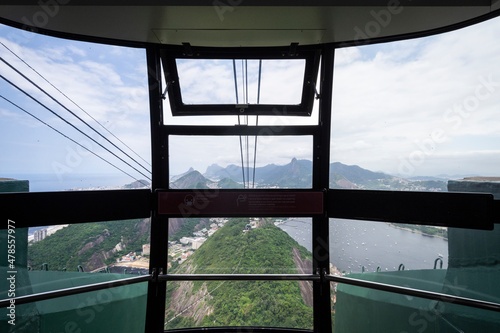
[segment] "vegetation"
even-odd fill
[[[420,225],[410,224],[406,224],[390,223],[391,226],[402,229],[409,230],[413,232],[417,232],[427,236],[440,237],[446,239],[448,238],[448,231],[446,228],[442,228],[431,226]]]
[[[238,183],[232,179],[227,177],[222,179],[218,182],[218,188],[225,189],[234,189],[243,188],[243,184]]]
[[[185,237],[189,237],[193,236],[193,232],[195,231],[195,227],[201,223],[203,219],[201,218],[186,218],[182,223],[180,229],[176,231],[174,235],[169,235],[169,240],[172,241],[178,241],[182,238]]]
[[[303,259],[311,258],[310,253],[289,236],[286,232],[271,224],[266,224],[259,228],[250,230],[246,233],[242,232],[248,223],[248,219],[231,219],[224,227],[219,230],[200,247],[192,258],[192,263],[197,267],[197,271],[203,270],[203,273],[222,273],[231,274],[237,267],[237,273],[296,273],[292,252],[293,247],[298,248]]]
[[[28,247],[28,263],[35,269],[39,269],[43,263],[47,263],[50,270],[61,270],[65,268],[70,271],[76,271],[79,264],[84,268],[86,272],[102,267],[98,265],[114,263],[121,256],[130,252],[136,252],[141,253],[143,244],[149,243],[149,221],[141,219],[114,221],[70,225],[45,238],[44,240],[34,243]],[[118,243],[121,250],[115,249]]]
[[[260,326],[275,327],[312,328],[312,308],[305,304],[298,282],[285,281],[209,281],[191,283],[189,291],[180,298],[175,291],[184,283],[186,288],[188,282],[170,283],[167,289],[166,329],[193,327],[232,326]],[[293,248],[297,249],[302,260],[311,259],[311,254],[294,240],[285,232],[270,223],[243,233],[248,223],[248,219],[231,219],[211,237],[185,262],[176,269],[172,269],[171,273],[225,274],[298,273],[293,258]],[[189,306],[203,308],[197,310],[205,315],[199,316],[187,316],[188,311],[182,315],[177,314]]]

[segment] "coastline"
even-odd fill
[[[387,222],[385,223],[392,227],[398,229],[408,231],[419,234],[425,236],[429,237],[433,237],[442,239],[446,241],[448,241],[448,239],[449,238],[438,235],[430,234],[423,232],[419,230],[409,228],[400,226],[390,222]]]
[[[122,262],[116,263],[108,266],[111,267],[126,267],[139,268],[143,268],[148,269],[149,267],[149,260],[133,260],[135,261]]]

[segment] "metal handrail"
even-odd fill
[[[12,301],[17,305],[46,300],[66,296],[87,292],[123,286],[137,283],[150,281],[154,278],[152,274],[122,279],[114,281],[109,281],[91,284],[83,286],[74,287],[39,293],[0,300],[0,309],[10,305]]]
[[[452,295],[429,291],[394,285],[345,277],[330,275],[326,275],[324,279],[334,282],[357,286],[400,294],[411,296],[424,298],[439,301],[472,307],[491,311],[500,312],[500,303],[496,303]]]
[[[321,276],[316,274],[162,274],[157,276],[159,281],[196,281],[201,280],[206,281],[221,280],[244,281],[257,281],[261,280],[272,281],[303,281],[301,280],[310,281],[317,281],[321,280]]]

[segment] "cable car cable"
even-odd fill
[[[66,135],[49,124],[45,122],[28,111],[13,102],[5,97],[1,95],[0,96],[0,97],[17,108],[21,110],[37,120],[43,124],[47,126],[59,134],[81,147],[94,155],[110,165],[128,176],[146,186],[148,186],[148,184],[143,183],[143,181],[136,178],[104,158],[86,147],[75,140]]]
[[[148,165],[150,166],[152,165],[143,158],[135,151],[120,139],[90,114],[86,111],[72,99],[59,89],[35,69],[19,56],[8,47],[4,43],[0,41],[0,45],[1,44],[11,53],[18,59],[33,71],[61,94],[98,124],[105,130],[120,142]]]
[[[245,68],[244,74],[245,84],[245,104],[249,104],[248,97],[248,66],[247,59],[244,60]],[[249,160],[249,137],[247,134],[246,139],[246,155],[247,161],[246,159],[247,169],[247,187],[250,188],[249,166],[250,165]],[[246,120],[246,124],[248,127],[249,123],[248,115],[245,116]]]
[[[126,153],[98,131],[90,125],[80,117],[61,103],[42,88],[35,83],[14,67],[0,56],[0,61],[4,62],[4,63],[29,82],[51,99],[86,125],[96,133],[103,138],[133,161],[141,167],[147,172],[151,174],[151,171],[149,170],[136,160]],[[103,147],[100,143],[99,146]],[[56,113],[51,110],[51,112]],[[6,80],[8,79],[3,78]]]
[[[236,104],[239,104],[238,87],[236,69],[236,62],[234,58],[233,60],[233,74],[234,78],[235,90]],[[245,176],[244,167],[243,148],[242,139],[241,135],[239,136],[240,148],[241,161],[242,169],[242,178],[244,187],[245,189]],[[238,114],[238,125],[242,125],[240,123],[240,117]]]
[[[252,188],[255,188],[255,178],[256,166],[257,146],[257,135],[255,136],[254,147],[254,156],[253,175]],[[259,64],[258,81],[257,100],[257,104],[260,104],[260,93],[261,79],[262,59],[259,59]],[[258,114],[256,117],[256,126],[258,126]]]
[[[69,125],[82,134],[113,155],[145,177],[149,180],[151,180],[151,178],[140,171],[129,163],[124,160],[120,157],[104,146],[78,128],[73,124],[52,110],[32,96],[25,91],[21,88],[0,74],[0,78],[1,78],[20,91],[47,110]]]

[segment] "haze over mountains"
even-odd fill
[[[256,188],[312,188],[312,162],[308,160],[300,160],[293,158],[288,164],[284,165],[271,164],[255,168],[255,179],[253,168],[246,168],[232,164],[224,168],[216,164],[209,165],[204,174],[191,168],[185,173],[172,177],[171,182],[173,188],[243,188],[243,176],[246,183],[250,183],[250,189],[254,183]],[[394,190],[446,191],[446,180],[421,178],[415,179],[406,179],[379,172],[374,172],[355,165],[346,165],[339,162],[330,163],[330,188]]]

